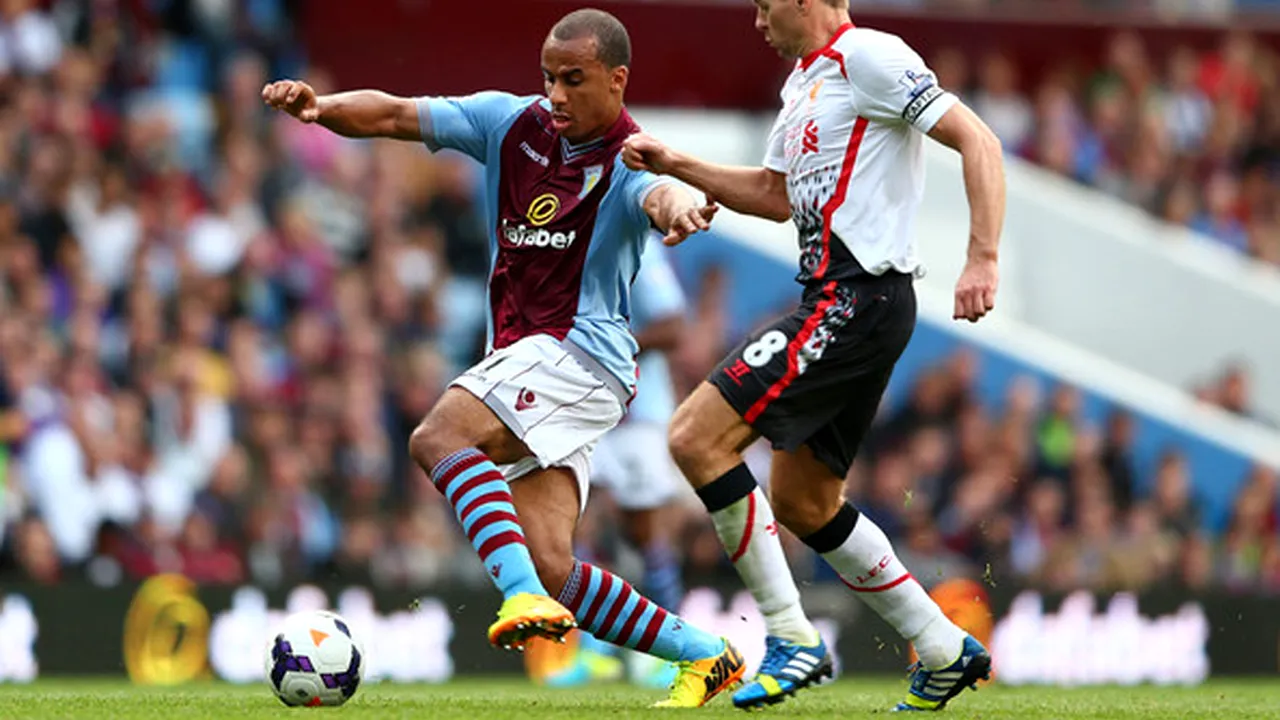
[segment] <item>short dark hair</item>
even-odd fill
[[[566,15],[552,29],[551,36],[558,41],[568,41],[592,36],[597,42],[597,59],[611,69],[622,66],[630,67],[631,59],[631,43],[625,26],[612,14],[596,9],[581,9]]]

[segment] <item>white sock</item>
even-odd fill
[[[906,639],[911,642],[925,667],[934,670],[949,665],[958,659],[967,633],[950,621],[921,585],[910,574],[897,557],[886,535],[869,517],[859,515],[850,535],[842,544],[822,555],[860,599],[891,625]]]
[[[754,598],[763,616],[769,634],[805,645],[812,645],[818,642],[820,636],[801,608],[799,592],[789,568],[777,532],[777,526],[769,502],[758,485],[749,494],[710,514],[718,534],[737,571]]]

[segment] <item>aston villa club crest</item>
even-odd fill
[[[603,173],[603,165],[595,165],[584,168],[584,180],[583,187],[577,198],[581,199],[585,198],[594,188],[599,182]]]

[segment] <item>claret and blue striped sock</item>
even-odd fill
[[[431,476],[435,485],[450,503],[466,534],[499,589],[507,598],[519,593],[548,594],[538,577],[520,525],[506,479],[491,460],[477,448],[464,448],[444,458],[432,468]]]
[[[577,561],[559,597],[560,602],[575,615],[580,627],[602,640],[670,661],[698,660],[714,656],[724,651],[723,640],[693,626],[644,597],[622,579],[590,564]]]

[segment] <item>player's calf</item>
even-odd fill
[[[669,698],[659,705],[665,707],[697,707],[740,682],[745,669],[745,662],[740,653],[725,640],[697,628],[643,596],[624,580],[603,569],[578,561],[561,591],[559,600],[575,614],[582,629],[605,641],[675,663],[679,670]]]
[[[529,550],[538,576],[545,588],[554,591],[564,586],[574,569],[573,538],[581,506],[577,481],[574,471],[566,467],[552,467],[532,472],[511,482],[511,491],[514,504],[521,518]]]
[[[763,615],[769,634],[805,645],[810,645],[818,641],[818,633],[806,617],[800,604],[799,594],[777,534],[777,524],[767,498],[748,467],[739,457],[736,463],[720,475],[696,488],[696,492],[709,514],[727,555],[754,598]]]
[[[561,603],[574,612],[581,628],[605,641],[674,662],[697,660],[717,655],[725,647],[722,640],[686,623],[639,593],[626,581],[607,571],[578,560],[559,596]]]
[[[462,528],[483,562],[495,584],[507,598],[523,593],[546,596],[546,592],[537,575],[507,482],[494,463],[477,448],[464,448],[442,459],[430,470],[433,482],[453,508]]]
[[[804,537],[818,531],[825,526],[841,507],[839,495],[833,499],[810,493],[772,493],[770,499],[772,508],[778,522],[799,537]]]
[[[547,592],[538,578],[514,504],[509,485],[487,450],[506,452],[510,434],[494,414],[471,394],[458,389],[450,389],[413,434],[410,441],[410,453],[429,474],[433,483],[451,505],[465,533],[485,565],[495,584],[507,600],[519,595],[546,596]]]
[[[537,574],[507,481],[490,459],[477,448],[464,448],[440,460],[432,469],[432,479],[454,509],[463,529],[504,598],[497,620],[489,627],[489,643],[502,648],[523,649],[525,642],[534,637],[559,639],[576,625],[572,614],[547,594]]]
[[[925,668],[945,668],[957,661],[966,647],[967,633],[952,622],[898,558],[887,536],[871,519],[862,515],[848,503],[844,503],[828,524],[819,530],[800,539],[822,557],[837,572],[843,583],[914,646]]]

